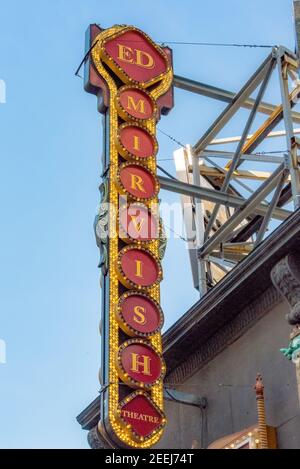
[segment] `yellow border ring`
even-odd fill
[[[115,185],[119,193],[123,195],[127,196],[130,201],[142,202],[147,204],[153,200],[157,197],[160,189],[159,181],[155,173],[149,168],[145,165],[140,162],[134,162],[128,161],[123,163],[119,166],[115,180]],[[123,184],[121,180],[120,174],[122,170],[129,166],[136,166],[145,170],[150,174],[154,181],[155,191],[151,197],[147,198],[136,197],[129,192],[128,191]]]
[[[117,306],[116,304],[115,315],[116,319],[119,325],[126,334],[132,337],[137,336],[145,338],[150,337],[161,331],[164,323],[164,315],[160,304],[149,295],[143,292],[132,290],[126,292],[120,297]],[[158,311],[159,315],[159,324],[153,332],[149,333],[142,333],[135,329],[126,322],[122,313],[122,304],[127,298],[131,296],[135,296],[136,295],[141,296],[145,298],[155,305]]]
[[[164,359],[159,351],[148,341],[144,339],[140,338],[132,338],[134,339],[129,339],[122,343],[117,352],[116,357],[116,366],[120,379],[126,384],[131,387],[136,388],[142,388],[146,390],[151,390],[152,387],[159,384],[163,381],[166,371],[166,365]],[[122,363],[122,359],[121,355],[125,348],[133,344],[143,345],[149,348],[159,357],[161,365],[161,369],[159,378],[154,381],[150,383],[144,383],[130,377],[127,372],[124,368]]]
[[[119,251],[117,260],[116,265],[116,273],[119,280],[126,288],[130,289],[135,288],[139,291],[147,291],[160,283],[163,277],[162,267],[160,261],[156,255],[149,249],[143,246],[130,244],[132,245],[125,246],[125,247]],[[121,260],[122,256],[127,252],[134,249],[142,251],[150,255],[154,259],[157,264],[158,270],[158,276],[156,281],[152,284],[148,286],[143,286],[136,283],[127,278],[125,274],[122,269]]]
[[[118,210],[117,225],[117,231],[120,239],[128,244],[133,243],[137,243],[137,245],[147,245],[157,239],[159,239],[161,228],[160,220],[157,214],[152,211],[147,205],[140,202],[133,202],[128,203],[123,206]],[[130,206],[135,206],[140,207],[147,210],[148,214],[150,214],[155,220],[156,225],[157,229],[156,230],[156,237],[150,238],[148,240],[144,240],[132,238],[126,230],[121,223],[121,216],[122,212],[128,210]]]
[[[128,121],[132,121],[141,123],[145,123],[149,120],[154,119],[157,121],[158,115],[158,108],[156,102],[150,94],[144,89],[140,86],[134,85],[125,85],[119,88],[117,93],[115,97],[115,105],[119,115],[123,120]],[[147,95],[147,96],[151,102],[152,108],[152,116],[145,118],[138,118],[130,114],[122,105],[120,101],[120,96],[123,92],[131,89],[140,91]]]
[[[156,157],[158,150],[158,142],[155,135],[145,126],[137,122],[127,122],[120,125],[115,135],[115,144],[120,155],[124,158],[128,160],[141,161],[148,161]],[[152,154],[146,157],[140,157],[135,155],[125,148],[121,141],[120,136],[120,131],[127,127],[137,127],[149,134],[152,139],[153,143],[154,149]]]

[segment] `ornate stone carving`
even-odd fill
[[[113,449],[108,444],[103,438],[99,432],[97,426],[95,426],[88,432],[87,439],[89,444],[92,449]]]
[[[290,306],[290,311],[287,316],[287,320],[292,325],[300,324],[300,258],[299,254],[288,254],[275,265],[271,271],[271,278],[275,287],[282,296],[286,299]]]
[[[99,189],[101,194],[101,201],[99,207],[99,209],[94,221],[94,228],[96,239],[96,243],[99,248],[100,252],[100,261],[98,267],[101,268],[102,275],[106,275],[108,271],[108,243],[109,217],[108,184],[108,180],[107,180],[101,184]]]
[[[164,257],[167,245],[167,238],[163,222],[162,218],[160,216],[160,223],[159,228],[160,226],[159,235],[159,258],[161,261]]]

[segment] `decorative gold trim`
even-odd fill
[[[130,245],[126,246],[119,252],[118,257],[116,263],[116,270],[117,276],[119,280],[126,288],[130,289],[134,288],[140,291],[148,291],[152,288],[160,283],[163,277],[161,265],[159,260],[157,256],[148,248],[143,246],[142,248],[139,244]],[[143,286],[136,283],[127,278],[122,268],[121,259],[124,254],[131,250],[139,250],[144,252],[148,254],[155,261],[157,265],[158,273],[157,280],[152,284],[148,286]]]
[[[136,442],[141,443],[147,441],[157,434],[159,431],[163,430],[165,426],[167,421],[166,417],[164,413],[155,403],[150,397],[146,391],[140,390],[136,390],[120,402],[116,411],[116,417],[120,423],[123,427],[125,432],[127,432],[131,438],[133,438]],[[132,427],[122,416],[122,408],[127,404],[132,401],[135,397],[140,395],[145,397],[151,404],[160,416],[161,418],[161,424],[154,429],[149,435],[143,437],[136,433]]]
[[[100,50],[100,57],[119,78],[126,84],[130,84],[140,86],[143,88],[147,88],[161,80],[169,73],[171,69],[171,65],[168,56],[160,46],[153,42],[151,38],[145,33],[137,28],[133,26],[124,26],[122,27],[118,27],[122,29],[116,30],[115,31],[113,27],[105,31],[111,31],[111,34],[103,40],[99,48]],[[135,31],[142,35],[158,52],[163,58],[166,64],[166,71],[159,75],[145,82],[141,82],[133,79],[125,72],[105,50],[105,45],[106,43],[127,32],[128,31]]]
[[[108,391],[108,418],[110,426],[118,439],[127,445],[136,448],[148,448],[156,444],[160,439],[162,435],[162,430],[145,442],[139,444],[131,438],[127,434],[117,420],[114,411],[118,405],[119,397],[118,374],[114,363],[115,351],[117,350],[119,341],[119,327],[115,317],[114,305],[117,304],[119,296],[118,287],[118,280],[116,270],[116,262],[118,255],[118,238],[111,238],[110,243],[109,262],[110,280],[109,303],[109,362],[108,364],[110,385]],[[115,224],[113,214],[118,206],[118,193],[114,183],[118,166],[118,153],[114,141],[118,125],[118,116],[114,104],[114,100],[117,92],[117,88],[116,84],[104,65],[101,58],[101,48],[102,42],[113,34],[124,30],[124,26],[115,25],[114,27],[104,31],[95,37],[91,54],[92,60],[97,72],[101,75],[108,85],[110,93],[110,99],[109,103],[110,111],[110,162],[109,197],[111,205],[110,222],[110,232],[113,232]],[[165,94],[172,85],[173,77],[173,72],[171,66],[156,87],[149,92],[155,101],[161,96]],[[163,385],[161,383],[152,387],[151,392],[151,397],[154,403],[163,411]],[[157,350],[162,351],[162,343],[161,334],[158,333],[148,339]],[[154,299],[158,302],[160,301],[160,294],[159,285],[156,285],[148,291]],[[150,244],[149,248],[154,255],[158,256],[159,250],[159,239]],[[149,169],[156,173],[156,160],[153,158],[146,162]],[[153,119],[148,121],[145,125],[147,129],[154,133],[156,121]],[[159,202],[156,197],[155,203]]]
[[[156,103],[152,96],[144,89],[141,86],[125,85],[119,89],[115,98],[115,105],[117,109],[119,115],[123,120],[132,122],[144,123],[149,120],[154,119],[157,121],[158,117],[158,108]],[[152,114],[150,117],[142,118],[138,118],[130,114],[122,105],[120,101],[120,97],[122,93],[128,90],[133,90],[131,89],[140,91],[148,96],[151,102],[152,106]]]
[[[127,204],[126,204],[120,208],[118,212],[117,223],[117,228],[119,236],[123,241],[129,244],[131,243],[135,243],[142,246],[147,245],[153,241],[153,239],[159,239],[160,231],[160,220],[156,212],[152,211],[148,206],[142,203],[138,202],[132,202]],[[156,235],[148,239],[149,240],[138,239],[131,237],[124,227],[121,222],[121,216],[123,211],[128,211],[131,206],[135,207],[139,207],[142,209],[146,209],[148,213],[154,218],[156,225]]]
[[[158,150],[158,143],[156,138],[153,132],[151,132],[148,128],[143,125],[139,123],[126,122],[120,125],[115,135],[115,144],[119,152],[122,157],[128,160],[141,161],[149,161],[150,159],[154,159],[157,154]],[[153,153],[146,157],[140,157],[135,155],[125,148],[121,141],[121,131],[128,127],[136,127],[141,129],[145,132],[151,137],[153,145]]]
[[[160,185],[157,177],[155,173],[149,168],[145,165],[139,162],[133,162],[129,161],[121,164],[118,169],[115,181],[116,188],[121,195],[125,195],[131,201],[141,202],[146,205],[152,201],[156,198],[160,189]],[[122,170],[129,166],[136,166],[143,169],[150,174],[153,179],[155,191],[152,196],[148,198],[136,197],[128,191],[122,183],[120,175]]]
[[[151,345],[151,343],[141,338],[133,338],[125,341],[119,348],[116,357],[116,365],[120,379],[126,384],[131,387],[136,388],[140,388],[150,390],[153,386],[161,383],[165,375],[166,371],[166,365],[164,359],[160,353],[156,348]],[[135,379],[130,377],[124,368],[122,362],[122,352],[129,346],[135,344],[143,345],[153,351],[158,357],[160,359],[161,367],[159,378],[150,383],[144,383]]]
[[[116,321],[117,319],[119,325],[126,334],[131,337],[137,336],[145,338],[148,338],[160,332],[163,326],[164,322],[164,317],[162,309],[158,302],[154,300],[151,296],[145,293],[140,291],[131,290],[124,293],[119,299],[115,312],[116,316]],[[143,333],[135,329],[127,323],[122,313],[122,304],[129,296],[140,296],[145,298],[153,304],[157,310],[159,314],[159,323],[157,327],[153,332],[149,333]]]

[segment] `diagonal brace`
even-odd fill
[[[273,173],[270,178],[261,185],[246,202],[243,206],[238,209],[222,226],[215,234],[210,237],[198,251],[199,256],[204,257],[209,254],[212,250],[222,242],[224,242],[232,232],[234,228],[240,224],[246,217],[255,211],[255,209],[262,199],[275,188],[280,179],[285,168],[285,164],[281,164]]]

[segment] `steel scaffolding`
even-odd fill
[[[181,194],[186,232],[195,287],[198,288],[201,296],[263,241],[272,220],[284,221],[295,210],[300,207],[300,179],[298,150],[300,141],[297,137],[300,130],[292,125],[300,122],[300,113],[292,111],[300,96],[300,82],[298,76],[298,56],[283,46],[273,47],[272,51],[237,94],[204,84],[175,75],[174,86],[195,93],[200,94],[229,103],[224,110],[198,141],[192,146],[188,145],[174,152],[177,179],[160,177],[161,188]],[[249,114],[240,137],[215,138],[242,107],[249,110]],[[256,152],[257,147],[269,137],[285,137],[286,149],[285,154],[269,152]],[[277,105],[262,101],[272,75],[276,69],[279,77],[279,85],[281,102]],[[258,112],[269,116],[260,126],[250,134]],[[240,167],[246,162],[255,163],[255,170],[244,170]],[[273,168],[266,171],[258,171],[257,166],[261,163],[266,163]],[[236,144],[235,151],[228,151],[227,143]],[[275,127],[282,122],[285,130],[274,131]],[[256,187],[249,185],[246,180],[255,181]],[[255,99],[250,97],[256,91]],[[297,26],[298,17],[294,17]],[[240,193],[236,185],[242,188]]]

